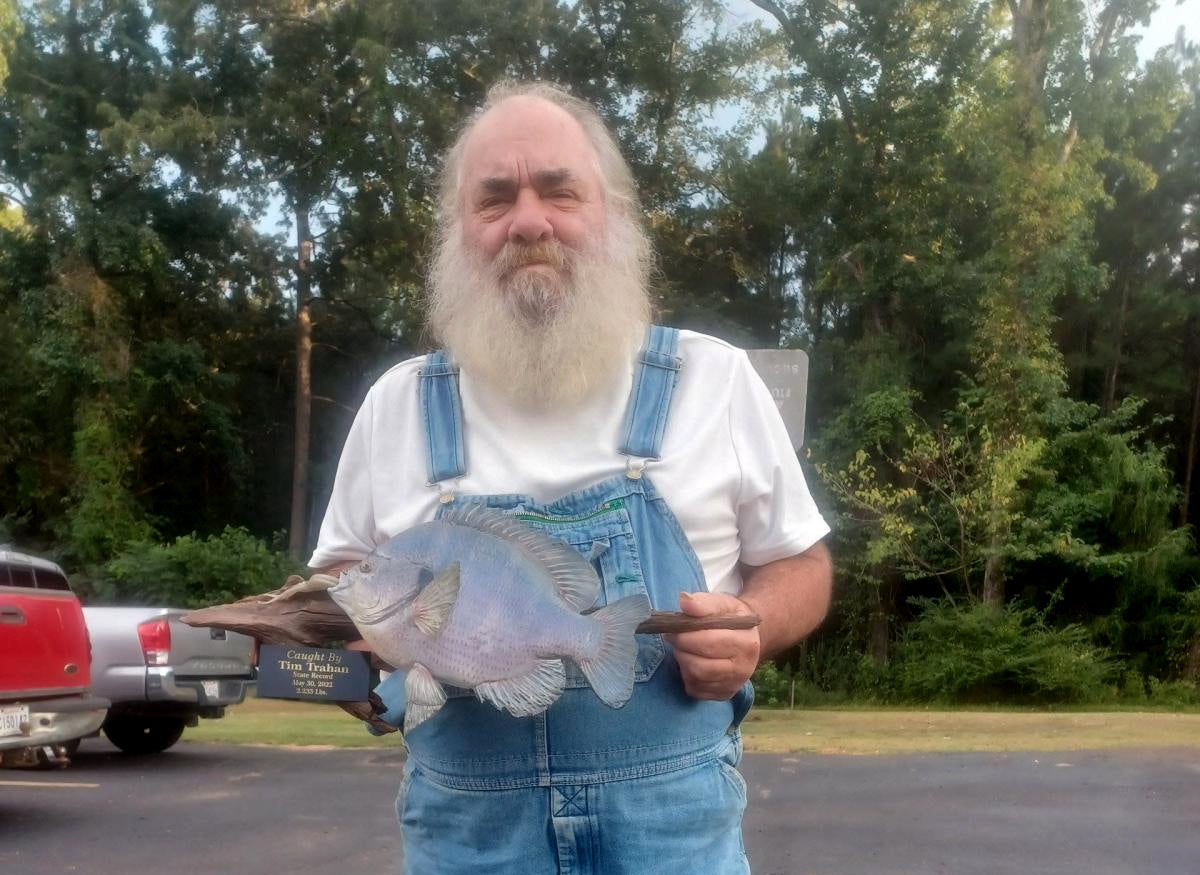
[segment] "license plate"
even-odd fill
[[[205,698],[210,700],[219,698],[219,681],[215,680],[206,680],[202,682]]]
[[[22,725],[29,723],[29,706],[6,706],[0,708],[0,736],[22,735]]]

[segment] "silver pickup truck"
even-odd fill
[[[189,627],[177,620],[189,611],[164,608],[120,607],[85,607],[83,611],[92,645],[92,693],[112,701],[101,730],[114,745],[128,754],[161,753],[179,740],[186,726],[195,726],[200,718],[222,717],[227,706],[243,702],[249,684],[255,679],[252,665],[253,639],[241,634],[215,629]]]

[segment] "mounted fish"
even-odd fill
[[[565,686],[564,658],[576,663],[601,701],[617,709],[633,694],[637,627],[652,613],[646,595],[634,595],[584,615],[595,604],[602,585],[593,567],[570,546],[491,508],[475,506],[454,510],[439,520],[417,526],[380,545],[371,555],[337,577],[319,575],[274,597],[281,600],[322,586],[350,618],[374,653],[398,669],[407,670],[405,733],[434,715],[447,699],[442,683],[473,690],[478,698],[519,717],[539,714],[555,702]]]

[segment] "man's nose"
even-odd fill
[[[508,231],[508,241],[527,245],[552,238],[553,230],[545,207],[536,193],[529,190],[522,190],[517,197]]]

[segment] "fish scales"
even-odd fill
[[[437,712],[446,699],[442,683],[475,690],[478,697],[521,717],[541,712],[561,694],[565,680],[563,658],[580,666],[598,696],[613,707],[621,707],[632,693],[637,625],[650,614],[649,600],[643,595],[628,597],[583,616],[580,611],[593,605],[601,586],[594,569],[573,548],[492,509],[473,507],[453,511],[443,519],[417,526],[383,544],[355,568],[345,571],[330,592],[378,655],[399,668],[408,669],[406,732]]]
[[[471,688],[480,683],[518,676],[532,670],[540,657],[593,655],[577,646],[595,638],[587,632],[592,624],[563,604],[549,575],[530,558],[498,537],[463,527],[440,527],[431,532],[431,547],[420,559],[431,567],[442,568],[458,560],[462,566],[459,598],[441,634],[424,643],[419,659],[435,675],[456,686]]]

